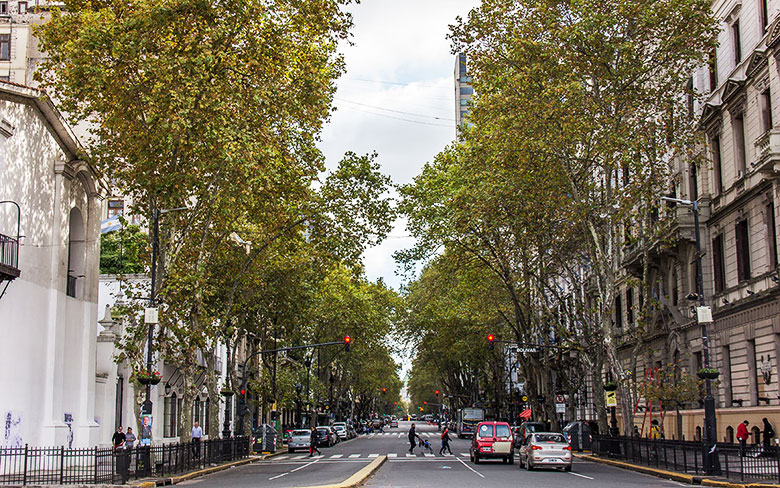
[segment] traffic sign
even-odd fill
[[[561,403],[565,403],[565,396],[561,394],[556,394],[555,397],[555,403],[557,404]]]
[[[556,403],[556,413],[560,413],[565,414],[566,412],[566,404],[564,403]]]
[[[527,402],[528,401],[528,397],[524,395],[525,396],[521,396],[523,397],[521,398],[523,402]]]

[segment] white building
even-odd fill
[[[94,401],[99,259],[99,232],[102,189],[94,170],[80,159],[80,146],[70,129],[48,98],[37,90],[0,81],[0,199],[17,202],[21,209],[21,241],[18,260],[19,277],[12,281],[0,302],[0,328],[4,336],[0,367],[4,373],[0,378],[0,443],[10,444],[91,446],[99,440]],[[0,233],[11,235],[16,231],[16,207],[3,204],[0,208]]]

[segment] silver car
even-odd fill
[[[298,430],[293,430],[290,435],[288,442],[288,452],[294,452],[299,449],[303,450],[304,449],[308,451],[310,448],[310,441],[311,431],[302,429]]]
[[[550,467],[563,468],[564,471],[571,471],[572,465],[572,451],[570,446],[565,437],[561,433],[541,432],[535,432],[527,435],[522,444],[519,451],[519,461],[521,469],[524,465],[529,471],[537,467]]]
[[[349,439],[346,423],[338,422],[339,423],[334,423],[331,427],[337,434],[340,439],[345,440]]]

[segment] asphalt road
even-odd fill
[[[452,448],[454,456],[438,456],[440,441],[436,427],[416,422],[418,434],[431,442],[434,453],[423,452],[417,447],[413,455],[407,455],[408,446],[407,435],[410,422],[401,422],[398,429],[385,429],[385,433],[372,434],[341,443],[331,448],[322,448],[322,456],[309,458],[307,453],[286,454],[189,481],[180,485],[207,487],[297,487],[329,484],[343,481],[380,455],[388,455],[388,462],[364,484],[370,487],[434,487],[445,486],[449,488],[483,486],[537,487],[543,486],[622,487],[667,487],[687,485],[585,461],[576,460],[571,473],[554,470],[535,470],[531,472],[519,468],[519,464],[507,465],[499,461],[484,461],[478,465],[471,463],[468,456],[468,440],[460,440],[453,436]]]

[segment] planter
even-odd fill
[[[719,376],[719,372],[717,371],[701,371],[697,372],[697,377],[701,379],[708,379],[713,380],[718,378]]]
[[[234,392],[229,390],[224,390],[220,391],[220,393],[222,396],[228,397],[233,396]]]
[[[150,377],[146,376],[140,376],[136,378],[139,383],[143,385],[156,385],[161,382],[161,377],[159,376],[154,376]]]
[[[615,383],[608,383],[604,385],[604,391],[609,392],[616,391],[617,389],[617,384]]]

